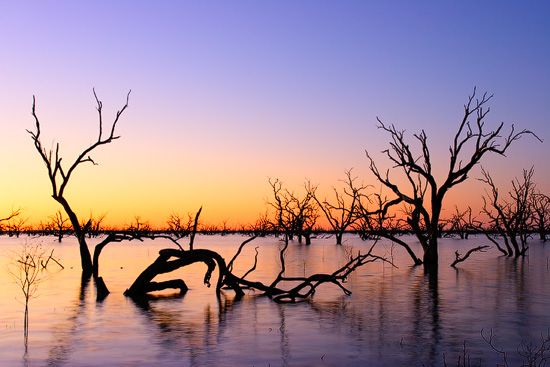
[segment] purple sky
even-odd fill
[[[121,119],[118,132],[123,137],[93,156],[99,165],[82,167],[76,172],[67,194],[82,215],[106,213],[112,222],[130,222],[136,214],[161,225],[171,212],[194,212],[202,204],[205,221],[216,223],[226,218],[230,223],[253,221],[265,208],[265,200],[270,194],[267,177],[278,178],[298,193],[306,177],[328,192],[350,167],[366,183],[377,184],[369,174],[365,148],[375,155],[381,169],[390,165],[379,152],[387,147],[388,137],[376,128],[376,116],[412,134],[425,129],[435,157],[441,156],[441,168],[446,168],[448,146],[461,119],[463,106],[474,87],[495,94],[487,121],[488,129],[502,122],[533,130],[545,141],[550,135],[550,5],[545,1],[520,2],[504,1],[386,1],[382,2],[352,1],[1,1],[0,14],[0,217],[12,207],[22,207],[34,223],[60,209],[51,198],[46,173],[26,131],[34,126],[30,111],[35,94],[46,147],[56,140],[67,162],[96,137],[97,122],[92,87],[104,103],[105,120],[109,122],[131,88],[130,106]],[[483,164],[503,186],[534,164],[540,189],[550,195],[549,145],[523,138],[510,150],[507,159],[490,158]],[[471,183],[477,190],[470,196],[479,202],[481,186]]]

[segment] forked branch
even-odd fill
[[[450,266],[454,267],[459,263],[465,261],[472,253],[477,252],[486,252],[486,249],[490,247],[491,246],[485,245],[480,245],[480,246],[470,249],[465,255],[461,255],[458,251],[459,250],[455,251],[455,254],[456,258]]]
[[[66,171],[62,165],[62,159],[59,155],[59,144],[56,143],[55,154],[51,148],[49,151],[44,148],[41,142],[40,137],[41,132],[40,127],[40,122],[36,112],[36,99],[33,95],[32,115],[35,121],[36,131],[27,130],[33,140],[36,149],[45,163],[52,186],[53,194],[53,198],[62,197],[71,175],[78,165],[82,163],[89,162],[95,165],[96,164],[89,154],[99,146],[107,144],[119,138],[120,136],[115,135],[115,129],[120,117],[128,106],[131,91],[128,92],[125,105],[118,111],[111,126],[109,135],[103,138],[103,126],[102,103],[98,98],[94,88],[93,92],[97,105],[97,109],[99,117],[99,132],[97,140],[87,148],[82,151]],[[57,183],[57,176],[61,176],[61,184]]]
[[[188,289],[182,278],[159,283],[152,281],[157,275],[171,272],[179,268],[198,262],[202,262],[208,266],[204,279],[205,284],[209,285],[210,278],[217,265],[218,269],[218,279],[216,287],[216,293],[219,298],[223,285],[235,291],[236,298],[240,300],[244,295],[243,288],[259,290],[277,302],[296,302],[304,300],[314,294],[317,287],[322,284],[328,282],[337,285],[347,295],[352,293],[342,285],[350,274],[361,266],[377,260],[391,262],[372,253],[374,244],[369,250],[367,254],[359,254],[351,259],[343,266],[331,274],[314,274],[307,277],[285,277],[285,253],[288,247],[287,240],[280,251],[281,269],[276,278],[269,286],[259,281],[252,281],[244,278],[256,268],[257,262],[257,248],[253,267],[241,277],[234,275],[231,269],[234,262],[244,246],[254,238],[243,241],[237,253],[227,266],[222,257],[214,251],[203,249],[197,249],[186,251],[174,249],[166,249],[160,250],[158,258],[141,273],[124,295],[136,296],[151,292],[172,288],[179,289],[182,294]],[[284,282],[297,284],[290,289],[284,289],[278,285]]]

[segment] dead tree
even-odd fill
[[[314,198],[317,187],[312,185],[310,181],[305,181],[304,187],[307,194],[305,198],[301,201],[296,198],[293,199],[296,201],[299,215],[296,228],[298,235],[299,243],[302,243],[301,239],[303,235],[306,245],[311,245],[311,239],[318,217],[319,219],[318,207]]]
[[[189,236],[192,231],[193,227],[193,221],[192,217],[190,213],[187,214],[187,219],[183,218],[180,214],[176,213],[172,213],[166,222],[167,224],[167,233],[177,238],[181,238]]]
[[[316,187],[307,182],[305,183],[306,195],[301,199],[292,192],[283,188],[283,183],[277,179],[273,181],[269,178],[269,182],[273,190],[274,201],[269,203],[275,210],[275,219],[273,225],[277,232],[281,232],[285,235],[285,240],[292,240],[296,235],[301,244],[304,237],[307,245],[311,244],[311,235],[318,216],[316,205],[314,198]]]
[[[446,224],[450,225],[447,231],[451,236],[458,235],[462,239],[468,239],[469,232],[475,228],[476,219],[472,215],[472,210],[469,206],[465,211],[461,212],[455,204],[455,211],[447,221],[446,219]]]
[[[482,211],[490,220],[490,228],[500,234],[504,243],[504,248],[486,231],[486,236],[504,255],[518,257],[524,255],[529,247],[526,244],[530,231],[530,226],[533,221],[533,212],[530,199],[533,195],[534,185],[532,178],[535,170],[532,168],[529,170],[523,170],[523,180],[516,179],[512,181],[512,188],[509,192],[509,199],[504,199],[499,196],[499,191],[488,172],[482,169],[483,176],[480,180],[488,185],[490,191],[483,198],[484,203]]]
[[[135,217],[134,215],[134,221],[129,224],[125,226],[123,232],[128,233],[132,233],[136,236],[145,236],[149,234],[153,229],[150,223],[146,220],[142,220],[141,216],[136,215]]]
[[[42,267],[40,266],[41,262],[45,257],[45,252],[40,245],[30,245],[25,243],[22,247],[20,252],[13,252],[12,257],[12,263],[7,270],[21,290],[24,297],[24,342],[25,350],[27,350],[28,342],[29,320],[29,301],[34,298],[39,285],[43,279],[43,274],[41,273]]]
[[[216,252],[205,249],[184,250],[178,243],[179,249],[164,249],[159,251],[159,257],[141,273],[131,286],[125,291],[125,295],[134,297],[143,295],[150,292],[168,289],[177,289],[183,294],[189,289],[182,279],[175,279],[162,282],[154,282],[153,280],[157,275],[168,273],[180,268],[194,263],[201,262],[207,266],[204,278],[204,283],[209,286],[211,277],[217,266],[218,270],[218,280],[216,286],[216,294],[220,298],[222,288],[226,287],[234,291],[236,299],[241,299],[245,294],[243,289],[256,289],[277,302],[298,302],[306,299],[314,294],[318,286],[324,283],[332,283],[340,287],[346,295],[352,294],[343,285],[350,273],[365,264],[379,260],[389,262],[385,259],[372,253],[374,244],[366,254],[351,257],[345,265],[330,274],[315,274],[305,277],[285,277],[285,254],[288,247],[288,239],[280,251],[280,261],[281,267],[277,276],[269,285],[258,281],[249,280],[245,278],[257,267],[257,255],[251,269],[241,276],[235,275],[232,271],[232,265],[244,246],[255,238],[255,236],[244,241],[231,261],[227,265],[223,258]],[[281,287],[283,283],[296,284],[289,289]]]
[[[548,232],[550,228],[550,197],[544,194],[537,190],[533,190],[533,191],[530,197],[530,201],[533,212],[533,230],[539,234],[540,240],[546,242],[547,240]]]
[[[331,203],[326,198],[322,203],[313,192],[313,197],[326,218],[336,237],[336,244],[341,246],[343,234],[355,224],[359,218],[358,214],[361,195],[366,186],[362,185],[358,186],[355,183],[356,178],[352,178],[350,170],[345,171],[346,176],[346,180],[340,180],[346,185],[341,193],[335,188],[333,188],[335,202]]]
[[[7,223],[13,219],[19,216],[21,212],[21,210],[20,208],[16,210],[12,210],[10,214],[4,218],[0,218],[0,231],[4,231],[5,229],[5,224],[3,223]]]
[[[362,195],[358,209],[358,220],[354,227],[363,240],[371,239],[377,241],[381,238],[387,239],[403,247],[416,265],[422,264],[422,260],[418,258],[407,242],[400,235],[407,231],[406,224],[403,220],[398,218],[396,213],[389,212],[394,209],[399,199],[390,200],[381,193],[375,193],[370,196]]]
[[[50,221],[48,225],[51,231],[56,234],[58,238],[58,242],[61,242],[64,235],[67,231],[71,229],[68,223],[69,222],[68,218],[64,218],[61,211],[57,211],[55,215],[50,216]]]
[[[466,180],[470,171],[488,152],[503,156],[510,146],[525,134],[537,136],[529,130],[515,131],[514,124],[506,137],[501,137],[503,122],[495,130],[486,132],[484,119],[491,109],[485,107],[492,97],[484,93],[480,100],[475,98],[476,88],[464,106],[464,114],[449,149],[450,156],[449,169],[442,183],[438,183],[433,170],[431,153],[428,144],[428,137],[423,129],[420,134],[413,135],[419,146],[420,154],[414,153],[405,137],[405,132],[399,130],[393,125],[387,125],[377,118],[380,128],[391,136],[390,148],[383,151],[392,164],[394,169],[401,169],[409,185],[402,184],[391,178],[388,170],[384,173],[380,172],[372,157],[367,152],[371,171],[380,182],[395,195],[394,205],[407,204],[412,208],[407,219],[408,224],[423,248],[423,261],[425,265],[438,265],[438,239],[441,233],[441,213],[445,196],[450,189]],[[475,122],[469,122],[473,118]]]
[[[106,214],[103,214],[96,218],[94,218],[90,213],[90,216],[88,220],[84,222],[83,220],[81,223],[81,227],[86,229],[85,233],[86,232],[89,238],[99,236],[104,230],[104,228],[102,224],[105,218]]]
[[[22,218],[21,216],[17,216],[15,217],[10,219],[6,227],[8,231],[9,236],[14,236],[19,237],[19,236],[22,232],[27,230],[30,229],[30,226],[27,226],[28,218]]]
[[[258,218],[256,219],[255,223],[247,227],[243,232],[249,232],[255,235],[260,237],[264,237],[269,234],[274,232],[273,224],[270,221],[267,209],[265,213],[260,213]]]
[[[36,131],[26,130],[31,136],[35,147],[46,167],[52,190],[52,198],[61,205],[68,216],[79,245],[83,275],[88,277],[92,275],[94,267],[91,255],[86,242],[86,232],[87,228],[81,226],[80,222],[76,214],[65,197],[65,191],[76,168],[83,164],[89,163],[97,165],[90,155],[96,148],[110,143],[120,137],[115,134],[115,130],[120,117],[128,106],[130,92],[127,93],[125,105],[117,112],[113,122],[109,130],[104,134],[103,118],[102,111],[102,103],[98,98],[94,90],[93,92],[97,105],[99,124],[99,129],[97,140],[88,147],[84,149],[70,165],[63,165],[59,144],[56,144],[55,149],[46,150],[43,146],[41,140],[41,128],[36,109],[35,97],[33,95],[32,116],[34,116]]]

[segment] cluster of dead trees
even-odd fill
[[[513,125],[505,134],[503,122],[493,130],[486,130],[485,119],[490,109],[485,107],[492,97],[484,94],[477,100],[475,88],[464,107],[464,113],[449,147],[449,169],[440,181],[433,170],[427,134],[423,131],[411,137],[416,146],[414,150],[404,131],[378,120],[378,128],[389,135],[389,148],[383,152],[390,163],[392,169],[380,170],[371,155],[367,152],[370,170],[381,189],[376,192],[367,192],[374,187],[358,183],[350,170],[345,172],[344,190],[334,189],[332,198],[320,198],[317,194],[317,186],[306,181],[302,197],[284,187],[282,181],[269,179],[273,196],[268,202],[272,215],[262,215],[254,225],[247,227],[257,235],[273,233],[283,236],[285,246],[281,251],[281,274],[269,285],[247,280],[247,275],[235,276],[230,268],[233,260],[226,264],[224,259],[212,251],[193,248],[193,240],[198,228],[199,211],[194,215],[181,216],[173,213],[167,221],[167,228],[161,233],[139,218],[122,231],[108,231],[91,255],[86,239],[101,232],[102,218],[80,221],[64,194],[75,169],[85,164],[97,164],[90,156],[96,149],[119,138],[115,133],[119,118],[127,108],[130,92],[126,97],[126,102],[116,114],[110,128],[104,132],[101,102],[94,91],[99,121],[99,132],[96,140],[69,163],[61,158],[59,144],[48,151],[41,142],[41,127],[33,98],[32,113],[35,123],[35,130],[28,130],[36,149],[45,165],[51,186],[53,199],[61,205],[67,218],[59,212],[52,220],[54,230],[59,231],[59,240],[69,229],[78,240],[83,274],[95,278],[101,295],[109,292],[99,276],[99,259],[102,249],[110,242],[148,238],[163,238],[171,241],[179,248],[162,250],[159,257],[136,281],[127,294],[138,294],[168,287],[187,289],[180,279],[163,285],[151,282],[155,276],[198,261],[207,264],[206,284],[215,268],[219,271],[217,292],[224,286],[230,287],[240,296],[244,287],[255,288],[281,301],[288,300],[294,301],[309,296],[321,282],[331,282],[337,284],[346,292],[342,284],[348,274],[359,266],[374,260],[385,260],[370,253],[350,258],[350,262],[333,274],[318,274],[307,278],[289,279],[284,277],[284,254],[289,242],[295,238],[301,243],[310,244],[319,219],[324,216],[338,244],[342,243],[343,234],[348,231],[357,232],[362,238],[375,239],[385,238],[405,248],[414,263],[435,266],[438,262],[438,240],[446,233],[455,233],[464,237],[472,231],[483,231],[489,240],[507,256],[522,256],[527,249],[526,241],[533,229],[545,240],[548,228],[549,204],[548,197],[537,191],[533,182],[533,169],[524,172],[523,179],[516,179],[508,196],[503,198],[487,170],[482,169],[482,180],[488,187],[481,214],[490,219],[485,225],[478,221],[469,208],[461,212],[458,208],[450,218],[443,218],[443,201],[449,191],[467,180],[472,170],[487,155],[504,155],[512,144],[526,134],[541,140],[530,130],[516,131]],[[410,233],[422,245],[422,254],[416,254],[402,233]],[[296,287],[288,291],[278,287],[280,282],[289,281],[299,282]],[[184,250],[178,241],[189,236],[189,249]],[[457,262],[464,260],[471,252],[483,249],[471,249],[464,257],[457,253]],[[394,172],[399,172],[406,180],[394,179]],[[504,246],[495,237],[495,233],[503,238]],[[16,215],[0,222],[12,222]],[[228,230],[224,222],[223,233]]]
[[[72,232],[78,241],[83,275],[83,279],[95,279],[98,300],[104,298],[109,292],[105,283],[99,275],[99,260],[103,248],[113,242],[149,239],[166,239],[177,245],[177,249],[162,249],[156,261],[143,272],[126,292],[127,295],[134,296],[169,288],[174,288],[184,292],[188,289],[184,281],[180,279],[158,283],[152,280],[159,274],[170,272],[181,267],[197,262],[204,262],[207,268],[204,280],[208,285],[212,274],[217,267],[219,272],[216,291],[219,296],[221,288],[226,286],[234,290],[237,297],[242,297],[244,288],[255,288],[279,302],[293,302],[304,299],[313,294],[319,285],[328,282],[338,285],[346,294],[350,293],[343,285],[348,275],[358,267],[376,260],[386,261],[372,253],[373,246],[368,253],[353,255],[345,265],[331,274],[315,274],[307,277],[295,278],[285,278],[285,255],[290,237],[285,237],[285,245],[280,252],[281,270],[275,280],[269,284],[250,280],[246,278],[256,267],[256,262],[248,272],[241,276],[235,275],[231,266],[245,244],[255,238],[253,237],[242,243],[236,255],[228,264],[219,254],[210,250],[194,248],[194,238],[197,231],[199,218],[202,208],[195,214],[194,219],[189,215],[185,218],[173,213],[167,222],[168,230],[163,233],[153,231],[150,225],[139,217],[123,231],[109,231],[95,247],[92,256],[86,240],[100,227],[102,221],[90,219],[86,222],[80,221],[64,194],[72,176],[76,169],[86,163],[96,164],[90,155],[94,150],[119,138],[115,133],[117,122],[128,106],[129,94],[123,107],[117,113],[109,130],[104,134],[102,103],[94,92],[99,120],[99,132],[96,141],[80,153],[74,161],[66,166],[60,155],[59,143],[52,149],[48,150],[44,148],[40,137],[41,127],[36,111],[36,104],[33,97],[32,115],[35,121],[35,130],[28,130],[35,147],[46,167],[52,191],[52,197],[62,206],[72,228]],[[63,216],[59,213],[55,218],[60,234],[65,230]],[[189,236],[189,246],[186,250],[178,241]],[[308,221],[305,213],[298,220]],[[282,287],[282,283],[294,285],[289,288]],[[19,213],[14,213],[8,220],[13,219]],[[282,188],[273,183],[274,190]],[[305,210],[306,206],[298,202]],[[290,206],[295,203],[284,203]]]
[[[367,186],[356,183],[358,177],[351,177],[351,171],[346,171],[345,187],[340,191],[333,187],[334,195],[333,200],[319,198],[316,194],[317,187],[308,182],[304,183],[305,191],[303,198],[290,191],[283,189],[281,181],[270,181],[275,199],[268,203],[276,210],[272,220],[267,219],[267,227],[270,233],[281,234],[290,239],[297,237],[300,244],[303,236],[309,245],[312,233],[333,233],[337,244],[342,244],[343,234],[347,232],[357,233],[364,239],[374,239],[385,238],[404,247],[411,256],[415,264],[420,264],[424,261],[416,256],[406,241],[404,234],[412,234],[428,242],[428,234],[425,220],[429,218],[427,210],[422,216],[418,214],[421,210],[409,205],[398,205],[402,200],[398,198],[390,199],[378,192],[369,192]],[[500,251],[507,256],[520,256],[525,254],[528,248],[527,239],[537,236],[541,241],[547,241],[550,228],[550,197],[537,189],[533,179],[534,167],[523,171],[523,176],[512,181],[510,190],[502,195],[488,172],[482,168],[482,177],[478,179],[488,185],[485,194],[479,194],[483,204],[480,213],[473,213],[471,206],[461,211],[456,205],[449,217],[439,217],[435,238],[458,236],[466,240],[470,234],[482,234]],[[323,216],[331,229],[317,229],[312,226]]]
[[[347,231],[357,232],[362,238],[374,239],[385,238],[404,247],[415,264],[438,265],[438,239],[445,235],[458,235],[465,239],[471,232],[483,233],[506,256],[522,256],[527,249],[526,240],[534,233],[538,233],[542,240],[546,240],[549,227],[549,197],[537,190],[533,181],[534,168],[524,171],[522,179],[515,179],[506,198],[499,195],[499,191],[487,170],[483,168],[481,180],[489,187],[483,198],[484,206],[479,215],[473,215],[471,207],[461,211],[455,206],[455,212],[448,219],[443,216],[443,201],[448,192],[467,180],[473,168],[480,163],[485,156],[490,154],[504,156],[510,146],[524,135],[529,135],[540,141],[534,133],[528,130],[516,131],[513,124],[507,133],[503,132],[503,122],[489,132],[485,126],[485,119],[490,110],[486,105],[492,97],[484,94],[477,100],[475,88],[464,107],[464,113],[449,148],[449,170],[440,181],[433,169],[426,131],[411,136],[418,148],[414,150],[403,131],[378,119],[380,129],[390,136],[389,148],[383,152],[393,168],[380,171],[374,159],[367,153],[370,164],[370,170],[382,188],[377,192],[368,192],[369,186],[357,183],[357,178],[352,176],[351,171],[346,171],[343,190],[334,189],[334,196],[330,199],[317,197],[317,186],[307,181],[304,185],[305,195],[299,196],[284,187],[280,180],[269,180],[273,193],[273,199],[268,202],[274,210],[273,219],[266,222],[275,233],[282,233],[288,240],[297,237],[300,243],[303,237],[308,245],[318,219],[324,216],[336,238],[336,243],[341,245],[343,234]],[[423,248],[419,257],[414,252],[402,233],[412,233]],[[393,174],[398,170],[406,180],[394,179]],[[502,237],[503,245],[494,236]],[[457,260],[465,259],[457,254]]]

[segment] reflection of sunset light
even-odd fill
[[[185,365],[189,361],[198,366],[227,363],[228,357],[235,365],[268,365],[280,361],[281,353],[290,350],[287,361],[316,365],[324,354],[326,363],[332,362],[336,365],[392,365],[407,366],[434,359],[433,347],[436,342],[450,355],[462,356],[464,339],[473,358],[482,358],[487,365],[496,365],[501,355],[492,352],[480,336],[480,328],[498,327],[499,346],[512,352],[517,346],[518,334],[528,340],[539,341],[549,307],[547,276],[547,255],[544,246],[532,246],[529,262],[499,257],[494,250],[477,254],[459,269],[440,265],[438,272],[426,274],[423,267],[411,267],[407,251],[384,240],[376,245],[378,255],[391,255],[397,267],[379,262],[370,263],[352,272],[344,286],[353,293],[346,297],[335,284],[324,284],[308,302],[291,305],[275,304],[270,297],[259,297],[260,292],[248,290],[243,300],[236,303],[231,290],[224,290],[221,299],[216,298],[215,288],[204,285],[206,266],[197,263],[160,276],[156,280],[183,279],[190,289],[184,297],[159,298],[155,297],[133,299],[122,295],[141,272],[156,259],[159,250],[171,245],[161,239],[115,243],[106,246],[101,256],[101,274],[111,292],[104,302],[98,304],[92,283],[84,290],[80,272],[78,246],[75,238],[65,238],[60,246],[53,238],[41,237],[40,243],[62,261],[65,269],[48,267],[48,278],[39,285],[37,297],[30,304],[30,345],[33,349],[32,359],[67,365],[139,365],[153,361],[159,365]],[[332,273],[347,260],[349,251],[366,253],[372,242],[360,240],[357,236],[346,235],[344,246],[334,246],[334,238],[317,238],[312,246],[290,245],[286,266],[286,276]],[[21,291],[3,271],[0,275],[3,294],[0,321],[5,327],[2,340],[2,361],[8,365],[18,365],[23,354],[22,332],[22,305],[13,298]],[[266,282],[276,278],[280,268],[276,260],[280,241],[270,236],[256,239],[244,247],[234,268],[235,274],[245,274],[254,262],[255,248],[259,251],[258,267],[246,278]],[[226,259],[231,259],[245,236],[199,236],[196,240],[197,247],[213,249]],[[440,260],[446,264],[455,257],[454,250],[462,251],[478,244],[482,236],[468,240],[441,239]],[[3,250],[19,249],[21,240],[3,235],[0,239]],[[0,269],[5,269],[9,261],[9,256],[0,256]],[[518,356],[510,352],[509,361],[519,366]],[[441,354],[436,354],[436,366],[442,359]],[[90,246],[101,240],[91,238]],[[120,353],[124,347],[132,353]],[[250,349],[243,352],[242,344]]]

